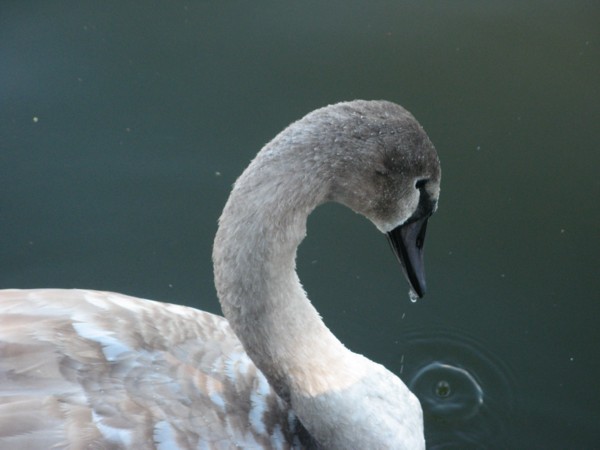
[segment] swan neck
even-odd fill
[[[320,374],[332,373],[332,365],[349,353],[327,328],[305,294],[295,270],[296,250],[305,235],[307,215],[326,198],[326,186],[319,184],[319,179],[314,177],[311,184],[302,173],[277,173],[272,170],[272,162],[267,166],[262,166],[261,153],[237,182],[221,217],[213,253],[216,286],[224,314],[250,357],[282,398],[289,400],[291,391],[312,393],[327,389],[327,382]]]

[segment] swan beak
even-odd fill
[[[386,234],[394,252],[401,264],[405,275],[413,290],[419,298],[423,297],[426,291],[426,286],[424,265],[423,258],[423,248],[427,225],[429,216],[424,217],[399,226]]]

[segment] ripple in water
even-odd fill
[[[423,407],[427,445],[428,449],[437,449],[502,448],[502,443],[507,441],[514,408],[514,386],[506,366],[475,340],[457,331],[438,330],[424,331],[408,331],[403,338],[403,354],[401,358],[401,376],[419,399]]]
[[[411,390],[422,400],[423,409],[430,415],[448,422],[463,421],[476,415],[483,404],[483,392],[477,381],[466,369],[438,362],[433,362],[420,369],[413,378],[410,383]]]

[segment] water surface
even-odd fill
[[[0,287],[76,287],[111,290],[219,311],[213,287],[210,254],[216,222],[233,181],[260,147],[284,126],[318,106],[355,98],[383,98],[400,103],[417,115],[440,152],[443,168],[441,207],[429,224],[426,248],[429,293],[425,299],[411,304],[401,271],[382,236],[369,223],[341,207],[325,205],[309,221],[309,237],[300,250],[299,270],[308,292],[329,325],[348,346],[391,368],[419,393],[426,408],[426,433],[430,448],[597,448],[597,422],[600,412],[598,341],[599,192],[600,16],[597,1],[317,2],[78,2],[33,0],[2,3],[0,16]]]

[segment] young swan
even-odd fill
[[[422,260],[422,249],[427,219],[436,209],[441,171],[436,151],[422,128],[409,112],[397,105],[383,101],[355,101],[326,107],[313,112],[284,130],[261,151],[237,181],[220,219],[213,255],[216,285],[224,314],[250,357],[280,396],[288,402],[310,435],[325,449],[424,449],[422,412],[418,401],[398,378],[382,366],[350,351],[330,332],[306,297],[295,271],[296,249],[304,237],[307,217],[314,208],[327,201],[339,202],[370,219],[382,232],[387,233],[415,293],[421,297],[425,290]]]
[[[419,123],[402,107],[385,101],[354,101],[321,108],[291,125],[264,147],[236,183],[219,222],[213,255],[216,287],[226,319],[194,309],[104,292],[72,290],[0,290],[0,448],[218,448],[425,449],[421,406],[400,379],[380,365],[348,350],[331,334],[307,298],[295,272],[296,249],[304,237],[307,215],[322,202],[338,201],[370,219],[389,238],[416,296],[425,292],[422,252],[427,220],[436,208],[441,172],[436,152]]]

